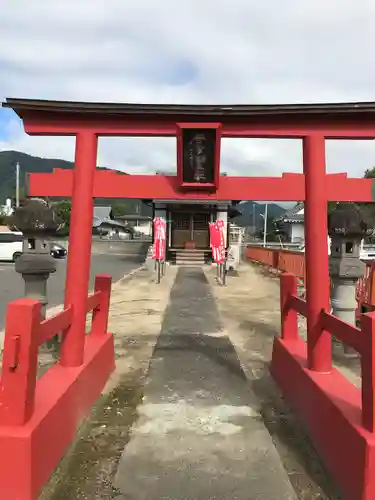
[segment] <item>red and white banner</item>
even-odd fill
[[[214,262],[219,263],[225,263],[225,222],[222,220],[218,220],[214,223],[210,223],[209,227],[210,231],[210,245],[212,250],[212,254]]]
[[[152,258],[157,260],[164,261],[166,254],[166,221],[160,217],[156,217],[153,222],[154,228],[154,234],[153,251]]]

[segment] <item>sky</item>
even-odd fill
[[[182,2],[170,0],[3,0],[0,10],[0,101],[7,97],[135,103],[228,104],[306,103],[356,101],[375,101],[375,32],[373,28],[375,5],[374,0],[190,0]],[[278,175],[284,172],[302,172],[302,146],[300,141],[240,139],[224,139],[222,145],[222,170],[231,175]],[[134,173],[152,173],[158,170],[176,171],[176,141],[172,138],[100,138],[98,165]],[[38,156],[74,160],[74,139],[61,137],[28,137],[13,111],[0,108],[0,150],[17,150]],[[327,171],[346,172],[353,177],[362,176],[365,169],[375,165],[375,141],[329,141],[327,145]]]

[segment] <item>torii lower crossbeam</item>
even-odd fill
[[[100,198],[166,199],[203,200],[212,201],[219,200],[258,200],[287,201],[306,200],[304,174],[286,173],[279,177],[232,177],[222,176],[217,190],[211,193],[204,191],[181,191],[177,176],[147,175],[125,175],[112,171],[99,170],[95,172],[94,178],[93,197]],[[327,174],[324,182],[321,188],[327,200],[342,201],[357,201],[368,202],[375,201],[374,183],[372,179],[359,179],[349,178],[344,174]],[[33,196],[72,197],[74,171],[61,169],[56,169],[51,173],[39,173],[31,174],[29,178],[29,194]]]

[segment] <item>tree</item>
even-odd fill
[[[363,213],[367,218],[370,224],[371,222],[374,228],[375,226],[375,203],[357,202],[348,202],[354,205],[363,209]],[[364,178],[371,179],[375,178],[375,166],[365,170],[364,174]],[[335,206],[339,204],[339,202],[328,202],[328,213],[330,213]]]
[[[269,216],[268,218],[267,216],[267,241],[269,242],[273,242],[277,241],[277,242],[286,240],[286,236],[283,233],[279,228],[278,225],[273,218]],[[264,226],[256,231],[256,236],[263,239],[264,237]]]
[[[129,203],[125,202],[117,202],[112,204],[112,215],[114,218],[126,215],[130,213],[131,211],[131,207]]]
[[[327,210],[329,215],[336,206],[337,206],[338,202],[334,201],[328,201],[328,205]]]
[[[364,176],[364,178],[375,178],[375,167],[373,167],[369,169],[366,169]]]
[[[56,202],[52,203],[52,207],[56,212],[56,214],[64,221],[64,226],[59,230],[57,234],[61,236],[65,236],[69,234],[70,227],[71,207],[71,200],[63,200]]]
[[[365,212],[372,223],[373,227],[375,227],[375,204],[373,203],[367,203],[359,202],[355,204],[360,207],[365,208]],[[364,178],[371,179],[375,178],[375,167],[372,167],[368,169],[367,168],[364,174]]]

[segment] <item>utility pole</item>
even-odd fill
[[[19,207],[20,203],[20,195],[19,197],[20,191],[20,165],[17,161],[16,168],[16,207]]]
[[[263,243],[263,247],[266,247],[267,241],[267,225],[268,209],[268,205],[266,202],[265,206],[264,219],[264,230]]]

